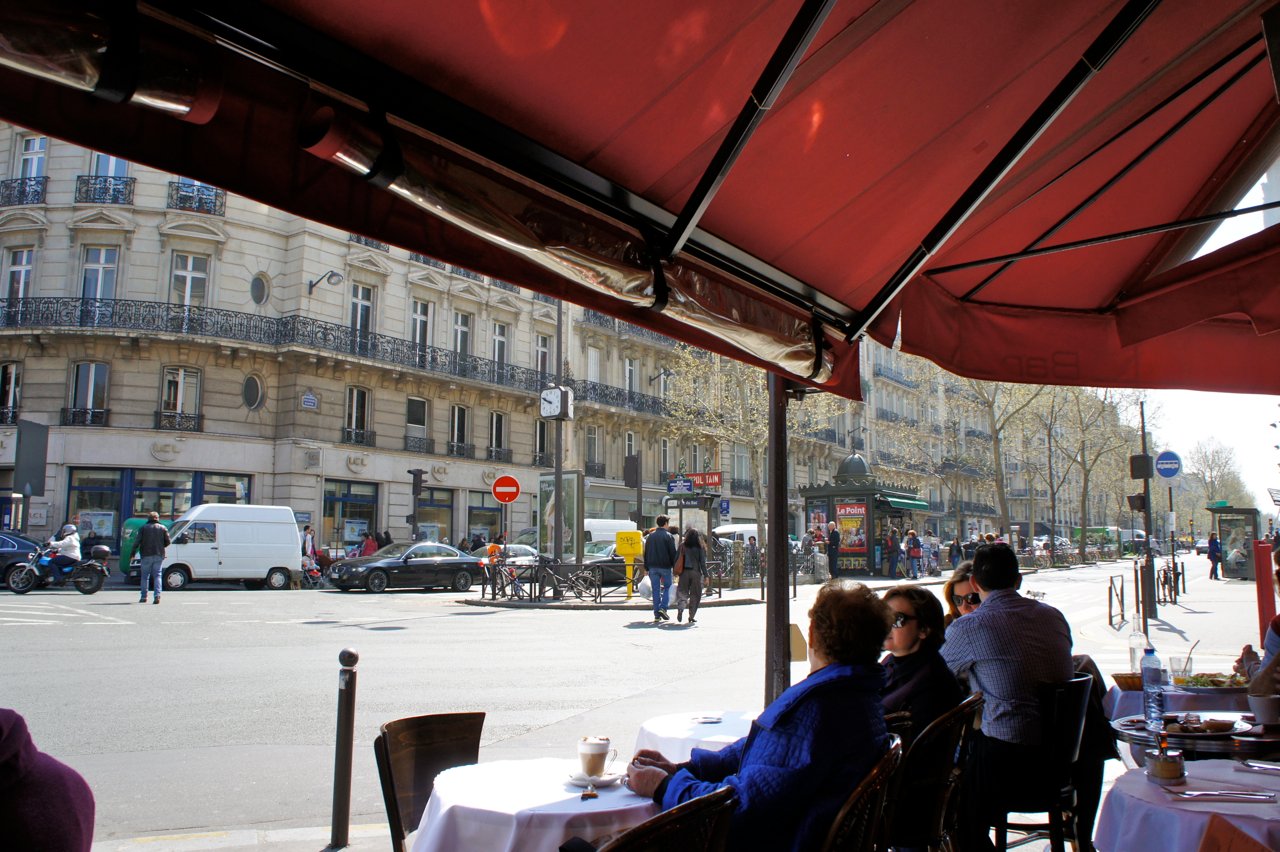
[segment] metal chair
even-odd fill
[[[1019,845],[1039,839],[1048,834],[1053,852],[1065,852],[1065,828],[1068,819],[1074,821],[1076,806],[1076,792],[1072,778],[1072,768],[1079,755],[1089,695],[1094,680],[1086,674],[1064,683],[1046,685],[1039,693],[1042,724],[1043,764],[1039,772],[1045,784],[1034,789],[1022,788],[1009,791],[1005,803],[1006,811],[996,825],[996,848],[1002,852],[1008,848],[1008,832],[1010,828],[1026,835],[1013,845]],[[1048,823],[1009,823],[1007,815],[1011,813],[1048,813]]]
[[[382,725],[373,745],[390,829],[393,852],[405,852],[405,836],[417,829],[439,773],[453,767],[477,763],[485,712],[468,712],[419,716],[395,720]]]
[[[726,849],[729,834],[730,818],[738,803],[736,792],[732,787],[726,786],[714,792],[683,803],[630,829],[601,848],[599,852],[703,852],[715,852]]]
[[[886,841],[892,847],[926,847],[932,851],[947,847],[954,832],[956,812],[955,804],[963,757],[975,718],[983,703],[982,694],[975,693],[929,725],[911,744],[904,756],[886,800]]]
[[[885,801],[890,782],[900,762],[902,755],[902,741],[898,735],[890,735],[889,748],[863,781],[858,784],[837,814],[823,844],[822,852],[871,852],[876,846],[879,838]]]

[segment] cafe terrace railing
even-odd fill
[[[553,384],[553,375],[533,369],[422,344],[410,340],[374,333],[298,315],[273,317],[214,308],[134,300],[43,297],[0,301],[0,333],[5,329],[53,330],[58,329],[168,333],[273,346],[293,346],[342,353],[387,364],[473,380],[533,393]],[[662,398],[597,382],[568,379],[564,383],[573,389],[577,402],[592,402],[657,416],[666,415],[666,403]]]

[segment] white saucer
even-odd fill
[[[575,786],[584,788],[593,783],[598,788],[611,786],[618,783],[625,775],[622,773],[608,774],[601,776],[587,776],[579,773],[569,776],[569,783]]]

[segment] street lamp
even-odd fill
[[[313,281],[308,282],[308,295],[311,295],[312,291],[318,286],[325,283],[330,283],[336,286],[340,286],[345,281],[345,277],[341,273],[336,270],[330,270]]]

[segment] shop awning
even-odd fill
[[[930,504],[926,501],[911,498],[877,495],[878,499],[887,503],[892,507],[908,511],[930,511]]]
[[[1227,209],[1275,158],[1279,115],[1260,19],[1273,0],[1075,0],[1069,4],[994,0],[663,0],[635,4],[576,0],[440,2],[313,0],[0,4],[0,116],[15,123],[214,184],[303,216],[572,301],[841,394],[859,393],[857,343],[865,333],[962,374],[993,380],[1274,392],[1274,370],[1222,368],[1222,364],[1274,364],[1280,355],[1280,261],[1274,229],[1188,264],[1208,225],[1163,229]]]

